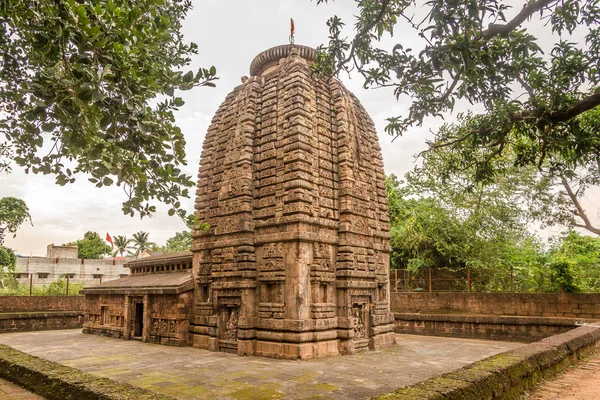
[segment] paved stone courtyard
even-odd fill
[[[82,334],[80,330],[50,331],[0,334],[0,342],[22,351],[97,375],[114,379],[183,399],[262,399],[279,398],[302,399],[360,399],[367,398],[453,370],[486,357],[521,346],[517,343],[406,335],[396,335],[398,344],[391,349],[348,356],[340,356],[312,361],[292,361],[253,357],[241,357],[225,353],[216,353],[189,347],[180,348],[126,341]]]

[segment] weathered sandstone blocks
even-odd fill
[[[209,127],[203,148],[195,207],[197,217],[211,226],[208,232],[195,232],[193,245],[196,306],[190,332],[194,346],[246,355],[308,359],[383,347],[393,344],[393,317],[389,310],[389,231],[382,159],[373,123],[357,99],[334,78],[313,76],[310,68],[315,50],[302,46],[279,46],[259,54],[252,63],[250,76],[226,98]]]

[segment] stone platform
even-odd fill
[[[276,398],[304,399],[308,398],[363,399],[389,392],[401,386],[412,384],[461,367],[486,357],[523,346],[519,343],[405,335],[396,335],[397,345],[386,350],[302,362],[251,357],[240,357],[225,353],[217,353],[188,347],[176,348],[130,341],[124,341],[83,334],[78,330],[0,334],[0,342],[22,351],[100,376],[107,377],[182,399],[253,399]]]

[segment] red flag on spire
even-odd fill
[[[106,237],[106,241],[110,243],[113,249],[114,249],[114,244],[112,239],[110,235],[107,232]]]
[[[290,20],[290,29],[291,27],[290,32],[291,32],[290,36],[293,37],[294,37],[295,29],[294,21],[291,17]]]

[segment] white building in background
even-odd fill
[[[80,283],[89,286],[116,279],[129,275],[129,268],[125,268],[124,264],[130,260],[121,257],[106,259],[77,259],[78,251],[77,246],[56,246],[51,244],[47,246],[47,257],[17,257],[17,278],[20,284],[30,284],[30,278],[34,286],[46,285],[62,277],[69,276],[69,282]]]

